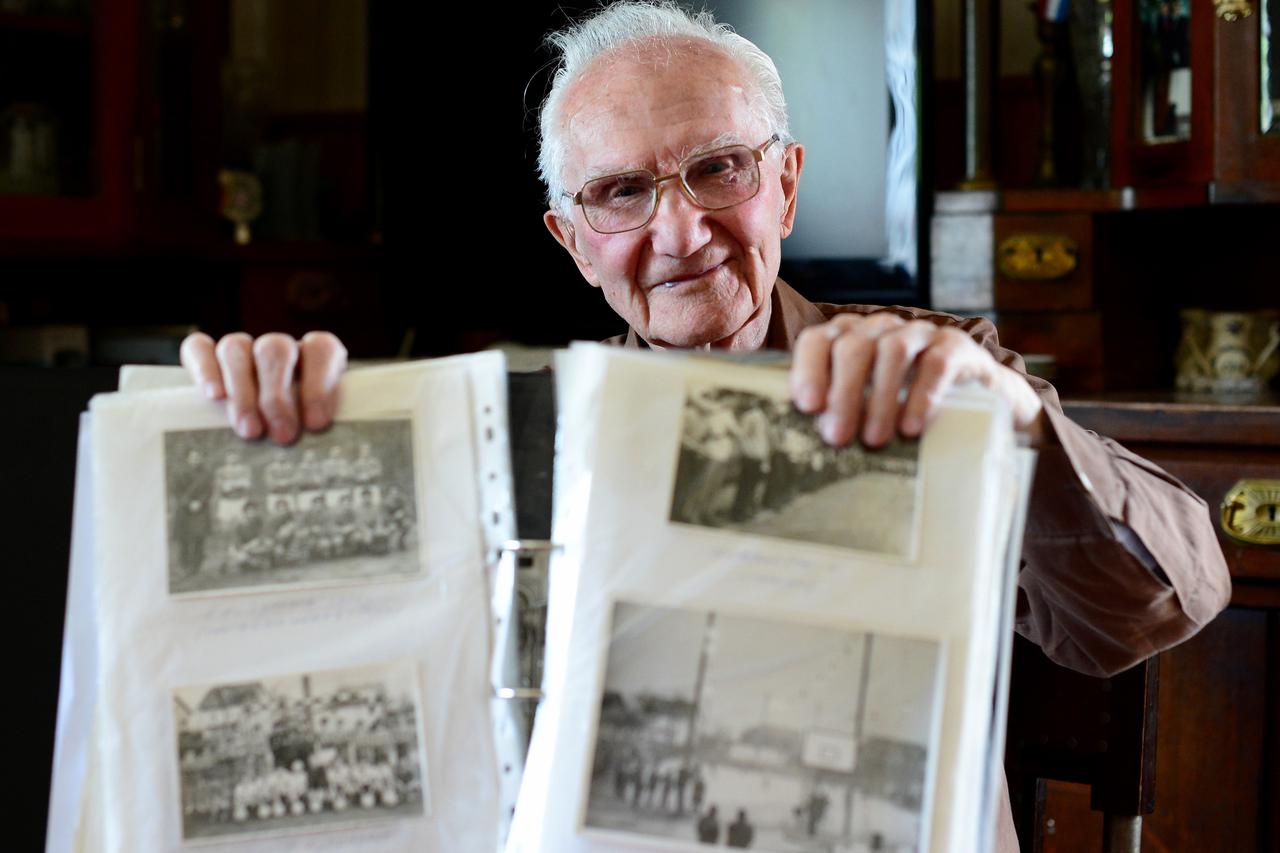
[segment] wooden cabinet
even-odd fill
[[[1143,821],[1144,849],[1178,851],[1270,851],[1280,849],[1280,545],[1246,545],[1227,536],[1218,529],[1233,581],[1232,605],[1192,639],[1160,655],[1155,794],[1155,811]],[[1180,402],[1153,397],[1146,400],[1068,400],[1065,411],[1081,424],[1112,436],[1177,476],[1204,498],[1217,521],[1220,504],[1232,486],[1242,478],[1280,480],[1280,405],[1237,406]],[[1087,801],[1066,795],[1055,798],[1051,790],[1045,814],[1059,826],[1088,825]],[[1081,849],[1101,849],[1093,840]]]
[[[1264,133],[1260,123],[1262,39],[1266,11],[1259,0],[1248,0],[1249,15],[1227,13],[1223,7],[1233,7],[1210,0],[1186,0],[1158,5],[1189,12],[1188,17],[1173,17],[1185,45],[1165,52],[1188,54],[1169,62],[1160,58],[1159,37],[1152,39],[1152,30],[1164,27],[1172,32],[1175,24],[1151,20],[1143,11],[1156,4],[1136,0],[1115,3],[1111,150],[1113,186],[1186,186],[1204,190],[1207,200],[1215,202],[1280,201],[1280,132]],[[1183,89],[1174,100],[1191,114],[1185,124],[1162,133],[1153,128],[1152,103],[1160,87]]]
[[[11,238],[67,238],[101,241],[119,240],[132,232],[135,215],[135,123],[138,64],[138,6],[136,0],[94,0],[90,2],[54,4],[68,11],[0,14],[0,114],[8,116],[0,143],[0,170],[8,179],[0,189],[0,233]]]

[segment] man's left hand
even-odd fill
[[[908,321],[888,311],[869,315],[841,314],[822,324],[806,328],[795,341],[790,379],[793,400],[800,411],[818,416],[816,425],[830,445],[843,446],[859,435],[865,444],[875,448],[888,442],[896,432],[907,438],[917,438],[935,415],[942,398],[954,384],[975,379],[1002,396],[1011,407],[1015,428],[1029,434],[1033,444],[1040,444],[1044,436],[1044,412],[1040,399],[1021,374],[1003,365],[963,331],[920,320]],[[906,400],[900,400],[900,390],[907,385]]]

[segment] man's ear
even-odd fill
[[[594,287],[600,287],[600,282],[591,263],[578,248],[576,230],[571,220],[549,208],[544,214],[543,221],[550,233],[556,240],[572,257],[580,272],[589,284]]]
[[[779,178],[784,198],[784,207],[781,219],[781,237],[785,239],[793,230],[796,210],[798,186],[804,160],[804,146],[798,143],[791,143],[785,150],[781,173]]]

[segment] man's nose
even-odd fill
[[[692,201],[677,182],[673,181],[665,185],[657,203],[657,207],[648,227],[655,252],[673,257],[684,258],[693,255],[711,240],[711,231],[707,218],[708,211]]]

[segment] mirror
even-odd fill
[[[1188,140],[1191,134],[1192,70],[1190,66],[1190,0],[1139,0],[1140,62],[1142,85],[1142,109],[1141,124],[1142,138],[1149,143]]]

